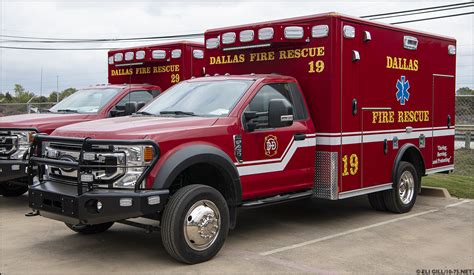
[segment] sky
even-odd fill
[[[65,38],[116,38],[154,36],[194,33],[203,33],[206,29],[314,14],[333,11],[355,16],[367,15],[457,3],[468,2],[467,0],[447,1],[238,1],[175,1],[171,2],[153,1],[43,1],[0,0],[0,34],[6,35]],[[58,85],[60,91],[70,87],[80,88],[107,82],[107,51],[36,51],[0,49],[0,92],[12,91],[15,83],[23,85],[28,91],[44,95],[56,90]],[[464,16],[404,24],[400,26],[457,38],[457,87],[474,87],[474,75],[473,35],[474,15]],[[154,42],[139,42],[101,43],[73,45],[46,45],[46,47],[96,47],[117,48],[158,43]],[[474,11],[472,7],[442,12],[379,20],[385,23]],[[40,47],[45,45],[6,42],[0,38],[0,46]]]

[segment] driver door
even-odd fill
[[[262,197],[304,189],[312,186],[313,180],[315,146],[311,146],[311,139],[306,136],[309,132],[307,125],[309,117],[296,83],[271,83],[261,87],[244,111],[267,112],[270,100],[275,99],[283,99],[289,102],[293,107],[293,114],[294,120],[292,125],[279,128],[268,128],[268,116],[260,116],[252,120],[258,127],[252,131],[242,129],[242,162],[237,166],[241,176],[244,198]]]

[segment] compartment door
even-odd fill
[[[360,65],[364,57],[360,55],[361,27],[357,24],[350,22],[343,22],[341,31],[342,39],[342,73],[341,104],[342,120],[341,131],[343,135],[341,142],[340,170],[342,180],[341,181],[340,192],[344,192],[361,188],[361,172],[360,167],[361,149],[361,112],[359,107],[360,99]],[[351,38],[344,35],[344,27],[354,27],[355,37]],[[357,112],[352,111],[354,106]]]
[[[454,162],[454,136],[455,132],[454,128],[455,122],[455,80],[454,76],[444,75],[439,75],[433,74],[433,103],[432,116],[433,120],[432,157],[432,168],[451,166]]]

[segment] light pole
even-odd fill
[[[56,98],[57,96],[57,101],[55,102],[59,102],[59,77],[57,74],[57,88],[56,93],[57,91],[57,95]]]

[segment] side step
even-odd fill
[[[271,204],[283,202],[300,199],[307,198],[313,196],[313,191],[311,190],[310,190],[302,192],[289,194],[279,195],[272,197],[265,198],[252,201],[249,201],[242,204],[242,207],[248,208],[251,207],[257,207],[269,204]]]
[[[140,223],[128,220],[121,220],[116,222],[119,223],[135,227],[145,229],[147,233],[151,233],[155,231],[160,231],[160,227],[147,224]]]

